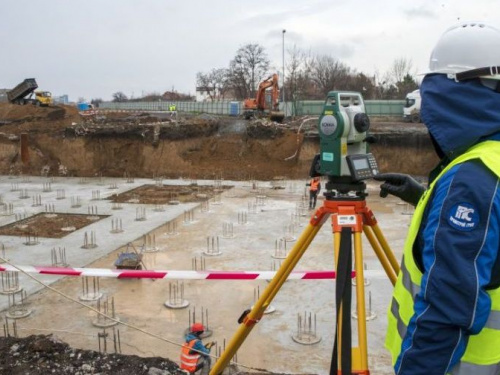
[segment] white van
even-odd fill
[[[403,116],[404,120],[410,122],[417,123],[421,122],[420,115],[421,99],[419,89],[407,94],[405,104],[403,110]]]

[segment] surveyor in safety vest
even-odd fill
[[[429,186],[426,190],[409,176],[394,174],[378,175],[377,180],[385,181],[381,186],[381,196],[393,194],[416,206],[406,243],[401,267],[388,314],[388,327],[386,346],[391,353],[396,374],[406,375],[415,374],[491,375],[500,374],[500,195],[499,186],[500,164],[500,30],[480,22],[459,24],[447,30],[440,38],[431,55],[429,71],[423,79],[420,89],[422,99],[421,117],[428,129],[436,151],[441,160],[437,168],[429,174]]]
[[[320,179],[319,177],[315,177],[310,180],[311,181],[305,185],[310,187],[309,188],[309,209],[311,209],[315,208],[317,200],[318,195],[321,190],[321,186]]]
[[[182,347],[180,361],[180,368],[187,371],[192,374],[199,372],[200,375],[208,375],[210,370],[211,363],[211,359],[209,355],[211,347],[215,344],[211,342],[204,345],[201,340],[201,336],[204,332],[205,328],[202,323],[193,323],[190,328],[190,332],[185,337],[185,342]]]

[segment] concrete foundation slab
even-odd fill
[[[134,179],[134,183],[126,183],[125,179],[97,178],[80,183],[79,179],[59,178],[50,181],[52,192],[42,192],[47,178],[33,177],[12,179],[4,175],[0,180],[0,191],[4,204],[13,204],[13,212],[31,215],[43,212],[43,207],[33,207],[30,200],[20,199],[19,192],[11,191],[12,184],[36,194],[43,194],[43,203],[55,205],[55,213],[87,213],[88,206],[95,206],[98,214],[109,216],[58,239],[39,238],[39,243],[33,246],[24,245],[25,238],[0,235],[9,263],[23,265],[49,265],[52,247],[65,247],[67,264],[74,267],[112,268],[119,252],[132,242],[139,249],[145,235],[154,235],[156,251],[142,253],[146,269],[165,270],[192,270],[194,258],[203,258],[206,270],[244,271],[249,270],[272,270],[277,267],[274,258],[276,238],[298,237],[307,224],[311,210],[302,215],[298,209],[304,202],[305,181],[282,181],[283,189],[273,189],[273,182],[223,182],[235,186],[208,203],[182,203],[165,205],[163,211],[154,209],[155,205],[144,205],[146,220],[136,221],[138,204],[120,202],[120,209],[107,198],[112,194],[125,192],[153,182],[149,179]],[[335,282],[331,280],[288,280],[273,301],[274,313],[266,315],[254,329],[238,353],[238,362],[248,366],[289,373],[328,373],[333,343],[335,319]],[[138,279],[124,280],[101,278],[99,292],[106,296],[113,296],[116,313],[122,321],[180,344],[189,322],[189,309],[169,309],[164,305],[169,296],[168,282],[164,280]],[[97,350],[99,330],[91,324],[95,313],[43,287],[25,275],[19,275],[19,283],[27,292],[32,314],[18,323],[20,335],[53,332],[73,346]],[[261,293],[268,284],[265,280],[233,281],[185,280],[184,297],[192,308],[210,310],[211,339],[220,345],[231,338],[238,326],[237,318],[254,303],[254,290],[259,286]],[[386,312],[391,296],[392,287],[387,277],[370,277],[365,293],[371,292],[372,310],[377,317],[368,321],[369,367],[373,374],[392,374],[389,355],[383,347],[386,325]],[[379,199],[377,184],[369,184],[367,203],[377,217],[381,228],[399,260],[411,217],[395,198]],[[127,354],[168,357],[177,360],[181,348],[119,324],[122,351]],[[333,236],[329,220],[320,231],[298,264],[295,270],[332,270],[334,265]],[[322,338],[317,344],[304,346],[293,341],[292,336],[296,330],[297,312],[304,311],[315,313],[318,336]],[[34,275],[38,279],[76,300],[82,293],[81,278]],[[381,271],[382,267],[367,241],[363,236],[364,261],[367,271]],[[206,256],[208,237],[218,237],[219,256]],[[82,249],[84,232],[95,232],[97,248]],[[75,199],[57,199],[62,188],[66,197],[78,197],[81,207],[74,207]],[[15,216],[0,216],[0,225],[13,223]],[[119,219],[124,232],[109,233],[116,225]],[[0,296],[0,308],[7,309],[7,297]],[[187,184],[179,180],[163,180],[164,184]],[[357,321],[352,319],[355,342]],[[296,242],[285,240],[289,250]],[[197,181],[204,185],[212,185],[214,181]],[[227,226],[231,223],[231,237]]]

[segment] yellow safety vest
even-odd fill
[[[413,245],[417,236],[425,208],[437,181],[451,168],[456,165],[472,159],[479,159],[495,174],[500,178],[500,142],[494,141],[486,141],[471,147],[468,151],[454,159],[438,176],[425,193],[416,207],[406,240],[401,268],[395,287],[391,304],[388,313],[388,328],[385,345],[391,353],[394,365],[401,351],[401,345],[406,333],[409,322],[414,313],[414,298],[420,291],[422,274],[418,268],[413,257]],[[467,347],[459,365],[452,370],[452,375],[470,375],[497,374],[491,371],[500,363],[500,287],[486,292],[490,295],[492,304],[490,314],[486,324],[479,334],[470,336]]]

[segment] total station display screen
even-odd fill
[[[355,159],[353,160],[353,164],[356,170],[369,169],[369,167],[367,159],[363,158],[361,159]]]

